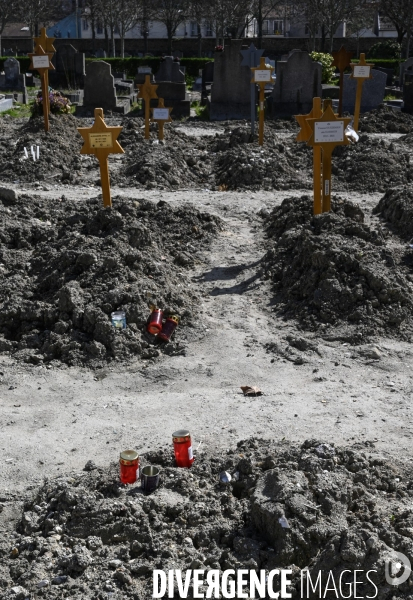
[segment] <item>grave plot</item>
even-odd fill
[[[383,139],[370,138],[366,135],[360,135],[359,141],[351,146],[336,148],[333,154],[333,164],[332,171],[335,190],[352,190],[362,192],[385,192],[389,187],[406,184],[413,180],[413,165],[410,161],[410,155],[406,148],[401,144]]]
[[[190,207],[177,210],[162,202],[155,204],[148,201],[114,200],[113,210],[104,210],[101,198],[84,201],[48,200],[22,197],[12,204],[0,203],[0,249],[2,276],[0,287],[1,302],[0,319],[0,351],[10,351],[16,358],[33,363],[55,360],[72,365],[88,363],[92,367],[106,361],[156,356],[164,348],[167,353],[181,352],[185,346],[182,331],[195,325],[193,315],[199,299],[188,278],[188,268],[197,258],[197,251],[207,246],[220,227],[219,219]],[[170,314],[178,314],[182,319],[174,343],[167,346],[158,345],[144,333],[150,304],[157,305]],[[110,316],[114,310],[126,310],[127,329],[117,330],[111,325]]]
[[[50,131],[45,134],[43,117],[35,117],[15,127],[10,121],[2,122],[4,126],[4,136],[2,142],[2,155],[0,163],[0,179],[4,181],[13,181],[18,180],[26,182],[41,181],[65,181],[74,183],[78,176],[82,175],[83,164],[90,163],[80,157],[79,153],[82,145],[82,139],[76,130],[79,125],[78,120],[71,115],[50,116]],[[31,154],[32,145],[36,149],[39,145],[39,159],[34,161]],[[28,153],[28,158],[25,157],[24,147]],[[95,171],[98,172],[98,164]]]
[[[362,114],[359,121],[359,131],[362,133],[395,133],[406,134],[413,131],[413,115],[397,110],[395,110],[384,105]]]
[[[115,597],[146,600],[152,597],[154,569],[182,569],[184,576],[187,569],[243,569],[252,570],[292,569],[291,583],[286,590],[295,597],[299,596],[301,586],[300,569],[308,568],[313,582],[322,571],[321,597],[334,598],[331,592],[323,595],[330,570],[337,585],[341,574],[345,592],[354,578],[353,570],[359,568],[357,592],[360,597],[374,597],[373,581],[380,591],[379,600],[394,598],[393,591],[385,582],[384,560],[395,560],[392,548],[399,547],[409,556],[413,549],[410,534],[413,516],[412,510],[406,503],[411,495],[411,470],[405,461],[402,465],[384,459],[362,445],[344,449],[312,439],[297,445],[251,439],[240,442],[225,453],[198,453],[190,470],[173,467],[171,448],[161,448],[140,458],[145,463],[161,467],[162,486],[148,498],[134,485],[122,487],[118,482],[118,465],[103,469],[89,463],[83,472],[70,473],[48,480],[25,501],[18,528],[0,542],[3,580],[7,582],[0,599],[23,598],[33,593],[51,599],[69,597],[73,600],[99,598],[111,594]],[[409,581],[398,587],[398,597],[408,598]],[[228,484],[220,484],[220,473],[225,473]],[[369,580],[365,575],[368,570],[376,571]],[[188,597],[193,597],[191,585]]]
[[[401,188],[393,188],[388,190],[374,209],[373,213],[381,216],[383,220],[390,224],[393,231],[403,238],[412,242],[413,232],[413,186],[409,185]],[[409,258],[411,254],[410,248],[406,253]]]
[[[363,211],[351,202],[335,199],[330,213],[312,216],[312,201],[308,196],[284,199],[281,206],[274,209],[265,222],[270,248],[263,259],[263,267],[267,275],[274,283],[274,294],[275,310],[288,318],[297,319],[300,327],[356,342],[379,334],[410,339],[412,328],[411,314],[413,307],[412,295],[413,287],[405,267],[400,265],[396,256],[379,231],[366,224]]]

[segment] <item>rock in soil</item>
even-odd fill
[[[171,449],[159,449],[142,457],[143,463],[157,465],[161,470],[161,486],[149,496],[145,496],[138,483],[126,486],[118,483],[118,465],[86,472],[67,474],[48,480],[26,501],[17,529],[0,541],[2,591],[0,600],[43,596],[49,599],[101,599],[111,597],[136,600],[152,598],[153,569],[211,570],[241,569],[254,570],[292,569],[291,585],[287,587],[293,598],[300,599],[300,570],[307,567],[314,582],[321,570],[323,595],[330,570],[337,583],[341,574],[346,587],[354,577],[353,571],[359,569],[358,597],[375,597],[381,600],[394,599],[394,590],[385,583],[385,561],[396,562],[395,549],[411,557],[413,550],[412,472],[408,461],[400,465],[376,455],[368,443],[345,448],[309,439],[301,445],[255,439],[242,441],[225,453],[199,452],[191,469],[179,469],[174,466]],[[411,589],[407,581],[398,588],[397,597],[409,599]],[[219,478],[224,470],[232,476],[226,485]],[[337,598],[331,588],[325,595],[309,597]],[[367,570],[378,589],[378,596],[366,576]],[[188,597],[193,597],[191,585]]]
[[[155,204],[146,200],[114,199],[111,211],[103,208],[101,197],[78,202],[62,199],[50,200],[22,196],[14,201],[0,201],[0,267],[2,275],[0,282],[0,351],[10,351],[16,358],[36,364],[55,360],[71,365],[80,364],[103,365],[106,361],[156,357],[161,352],[183,352],[187,328],[196,326],[195,314],[200,300],[187,273],[196,260],[200,260],[199,250],[206,247],[221,227],[220,220],[189,205],[184,208],[173,208],[163,200]],[[166,345],[146,333],[146,321],[151,303],[163,309],[165,315],[176,314],[182,318],[174,342]],[[109,316],[116,310],[126,311],[127,329],[114,329]]]
[[[412,240],[413,234],[413,186],[405,186],[401,188],[394,188],[387,190],[385,194],[372,212],[379,215],[389,222],[396,233],[406,239]]]
[[[331,212],[313,216],[312,211],[312,200],[307,195],[300,198],[286,198],[280,207],[275,207],[266,221],[268,240],[271,247],[263,259],[263,268],[274,283],[277,307],[287,318],[297,318],[303,328],[314,330],[330,327],[346,328],[347,334],[359,340],[382,332],[390,336],[401,336],[410,338],[413,288],[380,233],[364,223],[364,214],[360,207],[348,201],[335,200]]]

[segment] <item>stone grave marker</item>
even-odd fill
[[[244,119],[249,119],[251,111],[250,104],[250,97],[251,75],[250,66],[241,66],[240,54],[243,47],[243,40],[231,40],[225,47],[224,51],[215,53],[214,78],[211,91],[210,116],[211,120]]]
[[[8,58],[4,64],[4,75],[0,75],[0,91],[3,90],[11,92],[14,96],[15,100],[22,103],[27,104],[28,100],[26,84],[26,78],[24,74],[20,74],[20,64],[18,60],[14,58]]]
[[[288,56],[287,60],[278,61],[277,66],[277,75],[273,91],[271,96],[272,100],[272,116],[290,117],[296,114],[303,113],[308,113],[312,110],[313,98],[322,96],[322,68],[321,63],[313,61],[307,52],[299,50],[293,50]]]
[[[410,113],[408,114],[413,114],[413,72],[405,71],[404,75],[403,96],[404,103],[403,112]]]
[[[157,94],[164,99],[165,107],[173,109],[174,115],[178,117],[186,117],[190,115],[190,101],[186,89],[185,76],[180,67],[180,63],[171,57],[166,57],[161,63],[159,70],[155,75],[155,81],[158,86]],[[156,109],[156,104],[151,99],[151,107]]]
[[[167,56],[161,63],[158,71],[155,75],[155,79],[157,83],[162,82],[168,82],[185,83],[185,78],[184,74],[180,69],[180,63],[174,60],[172,56]]]
[[[85,54],[77,51],[71,44],[64,44],[58,46],[55,57],[53,62],[55,66],[55,71],[51,74],[50,81],[54,86],[61,86],[72,89],[82,88],[84,84],[85,70]]]
[[[213,82],[214,72],[214,62],[210,61],[212,62],[207,62],[202,70],[201,99],[201,104],[202,106],[206,105],[208,96],[211,90],[211,86]]]
[[[403,87],[404,83],[404,75],[406,71],[413,71],[413,57],[412,57],[410,58],[409,58],[405,61],[401,63],[399,67],[400,71],[400,78],[399,76],[400,87]]]
[[[93,113],[95,108],[102,108],[105,112],[110,111],[125,114],[130,111],[130,102],[127,98],[123,101],[117,99],[114,78],[111,72],[111,65],[103,61],[94,61],[87,64],[84,85],[84,102],[82,107],[76,106],[76,115],[82,116],[89,112]]]
[[[384,99],[387,76],[386,74],[375,69],[371,69],[372,78],[364,81],[361,101],[360,112],[366,112],[376,108],[382,103]],[[353,113],[355,106],[357,86],[357,79],[352,79],[350,75],[345,74],[344,78],[343,95],[343,111]]]

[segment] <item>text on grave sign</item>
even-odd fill
[[[356,78],[369,78],[370,76],[370,71],[371,67],[369,66],[356,66],[354,67],[353,76]]]
[[[153,120],[168,120],[169,118],[169,109],[167,108],[154,108],[153,113]]]
[[[90,148],[112,148],[113,146],[112,133],[108,132],[103,133],[89,133]]]
[[[314,140],[316,143],[331,142],[340,142],[344,141],[344,125],[343,121],[323,121],[319,122],[315,122],[314,136]]]
[[[268,69],[261,69],[259,70],[255,70],[254,75],[254,81],[257,82],[270,82],[271,80],[271,71]]]
[[[34,69],[41,68],[47,68],[47,70],[50,66],[49,57],[50,56],[44,55],[40,56],[33,56],[32,60],[33,62],[33,67]]]

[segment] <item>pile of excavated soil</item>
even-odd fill
[[[391,224],[395,232],[404,238],[411,239],[413,236],[413,188],[411,185],[407,187],[390,189],[387,191],[373,211],[374,214],[380,214],[387,222]]]
[[[188,267],[199,258],[199,250],[207,246],[220,227],[219,219],[192,207],[172,208],[164,200],[155,204],[145,200],[115,199],[111,210],[104,209],[100,198],[76,202],[64,199],[50,200],[32,198],[25,196],[12,203],[0,202],[0,267],[2,275],[0,282],[0,351],[10,351],[17,358],[35,363],[57,360],[71,365],[87,363],[97,367],[105,361],[157,356],[161,350],[172,353],[182,350],[183,332],[196,325],[192,319],[199,299],[186,273]],[[144,332],[150,304],[158,305],[168,314],[179,314],[182,320],[176,334],[176,342],[165,345],[158,343]],[[125,310],[128,327],[122,331],[111,326],[110,313],[116,310]]]
[[[277,139],[274,128],[267,133],[262,147],[258,146],[256,142],[252,145],[248,127],[241,128],[239,127],[216,139],[214,149],[217,153],[215,164],[215,177],[216,185],[224,189],[250,189],[254,190],[263,189],[274,189],[278,190],[295,189],[308,189],[312,187],[312,150],[303,144],[294,143],[293,139],[286,141]],[[220,146],[225,151],[218,152]]]
[[[50,115],[50,131],[46,133],[44,129],[44,122],[43,117],[32,118],[16,126],[8,121],[1,120],[5,127],[4,134],[0,142],[0,180],[9,181],[21,180],[25,182],[40,181],[47,179],[58,181],[76,182],[76,175],[80,175],[83,161],[89,162],[89,157],[84,158],[79,155],[83,142],[82,138],[76,128],[83,125],[71,114],[59,116]],[[39,147],[39,160],[33,161],[31,150],[31,146]],[[28,151],[28,158],[25,157],[24,148]]]
[[[389,335],[410,337],[413,304],[412,297],[413,288],[380,234],[365,223],[363,211],[351,202],[335,200],[332,212],[314,216],[312,212],[312,199],[306,196],[284,200],[280,207],[276,207],[265,220],[270,248],[263,259],[263,266],[267,276],[273,280],[279,308],[286,317],[298,319],[302,327],[312,330],[323,328],[326,332],[329,326],[336,327],[359,340],[382,332]]]
[[[357,143],[346,146],[339,146],[334,149],[332,171],[334,177],[332,187],[341,190],[352,190],[362,192],[385,192],[390,186],[402,185],[413,181],[413,164],[410,160],[410,155],[401,145],[381,139],[372,139],[362,134]]]
[[[411,468],[386,461],[364,446],[343,448],[313,440],[306,441],[301,446],[254,439],[240,442],[224,454],[198,453],[191,470],[174,468],[170,447],[141,457],[142,464],[158,465],[161,470],[161,486],[149,496],[144,495],[138,483],[122,487],[118,482],[118,467],[98,468],[89,462],[83,472],[66,474],[45,482],[25,504],[18,529],[0,541],[2,600],[22,600],[28,597],[43,597],[49,599],[148,599],[152,597],[154,570],[181,569],[184,575],[186,570],[257,570],[291,569],[291,584],[286,587],[293,598],[301,598],[301,570],[307,567],[314,585],[321,570],[321,586],[311,598],[337,598],[331,579],[347,595],[357,569],[357,587],[353,597],[387,599],[394,598],[412,598],[409,581],[400,585],[397,590],[385,582],[385,562],[395,565],[398,560],[395,550],[411,556],[413,551],[413,511],[411,503],[413,484]],[[230,483],[222,484],[220,474],[224,471]],[[192,584],[186,597],[193,598]],[[183,597],[175,586],[175,598]],[[280,588],[276,577],[274,591]]]
[[[413,131],[413,115],[403,112],[399,110],[395,110],[385,105],[379,107],[361,115],[359,121],[359,131],[365,133],[402,133],[406,134]]]

